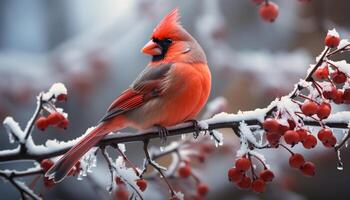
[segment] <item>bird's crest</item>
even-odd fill
[[[178,31],[182,29],[181,23],[179,22],[180,16],[178,9],[176,8],[166,15],[156,27],[153,32],[152,37],[155,38],[159,39],[170,38],[176,38]]]

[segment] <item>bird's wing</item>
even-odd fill
[[[121,95],[114,100],[108,109],[107,112],[101,121],[105,121],[125,112],[136,108],[141,106],[151,99],[160,96],[162,92],[165,88],[163,83],[168,74],[169,71],[173,65],[171,62],[166,64],[162,64],[155,66],[149,66],[145,68],[145,69],[137,78],[131,85],[128,89],[124,91]]]

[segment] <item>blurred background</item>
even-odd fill
[[[328,29],[336,28],[342,38],[350,38],[350,0],[329,1],[325,0],[313,0],[309,3],[301,3],[297,0],[274,0],[280,7],[280,15],[274,23],[266,23],[260,19],[257,6],[250,0],[183,0],[173,1],[151,0],[68,0],[55,1],[39,0],[24,1],[18,0],[1,0],[0,5],[0,120],[9,115],[13,116],[23,127],[34,111],[36,95],[56,82],[63,82],[69,90],[68,102],[61,105],[69,115],[70,126],[67,132],[50,128],[47,132],[34,131],[33,135],[36,143],[40,144],[49,139],[68,140],[81,135],[89,127],[95,124],[103,115],[110,102],[124,89],[129,85],[150,59],[140,53],[140,49],[148,40],[154,27],[165,14],[176,7],[180,8],[182,24],[199,42],[205,50],[212,73],[213,83],[211,99],[221,95],[228,100],[227,112],[233,112],[267,106],[271,100],[287,94],[298,80],[304,77],[307,69],[324,47],[323,41]],[[217,152],[220,156],[215,156],[198,173],[207,175],[202,178],[212,187],[208,199],[296,199],[349,199],[348,184],[350,180],[350,166],[349,152],[343,150],[344,171],[336,170],[336,154],[332,151],[317,150],[307,154],[307,158],[317,163],[317,175],[313,178],[303,177],[298,171],[290,170],[287,165],[287,154],[283,152],[275,153],[266,151],[268,161],[277,173],[277,180],[267,186],[267,191],[259,196],[250,191],[241,191],[227,181],[226,171],[232,164],[234,153],[224,154]],[[73,177],[50,190],[44,188],[44,199],[111,199],[106,192],[97,192],[88,180],[78,181]],[[102,162],[91,176],[100,185],[107,185],[109,180],[108,170]],[[19,199],[19,194],[11,185],[0,181],[0,192],[3,199]],[[138,144],[129,144],[126,152],[137,164],[141,164],[143,154]],[[2,126],[0,132],[1,149],[12,148]],[[9,168],[25,168],[26,164],[7,163],[0,165],[0,169]],[[161,193],[159,187],[155,186],[146,192],[151,197],[152,190]],[[160,195],[148,199],[165,199]]]

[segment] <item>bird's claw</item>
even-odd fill
[[[196,138],[198,137],[200,132],[201,132],[201,128],[198,124],[198,121],[194,119],[190,119],[192,120],[188,120],[187,122],[191,122],[192,123],[194,127],[194,131],[193,135],[194,139],[198,139]]]
[[[169,133],[168,129],[163,126],[156,124],[157,125],[153,125],[158,129],[159,136],[161,141],[161,144],[165,145],[164,144],[166,143],[167,139],[167,137]]]

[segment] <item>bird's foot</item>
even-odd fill
[[[197,120],[193,119],[185,121],[187,122],[191,122],[193,124],[194,130],[193,136],[195,140],[199,135],[199,133],[200,133],[202,129],[199,125],[199,122]]]
[[[167,137],[169,133],[168,129],[163,126],[162,126],[158,124],[155,124],[157,125],[153,125],[158,129],[159,136],[161,141],[162,146],[163,145],[166,143],[167,139]]]

